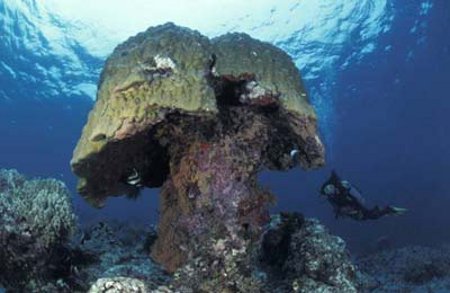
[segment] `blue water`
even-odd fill
[[[274,210],[295,210],[320,219],[335,233],[342,236],[354,251],[364,251],[372,247],[377,238],[385,235],[396,245],[417,244],[436,244],[450,241],[450,192],[448,177],[450,173],[450,140],[448,136],[450,105],[450,2],[445,0],[423,1],[400,0],[384,1],[342,1],[341,6],[326,5],[320,0],[312,11],[319,15],[302,14],[303,1],[283,1],[290,4],[291,18],[304,18],[297,29],[289,27],[289,31],[283,31],[282,5],[271,8],[267,21],[258,26],[231,24],[204,33],[211,35],[232,30],[243,30],[258,38],[266,38],[290,53],[301,70],[320,120],[320,128],[327,147],[327,166],[320,170],[304,172],[298,168],[286,173],[263,172],[259,180],[278,194],[278,203]],[[111,199],[103,210],[96,210],[88,206],[75,192],[76,179],[71,173],[69,163],[73,149],[93,103],[93,94],[101,67],[110,50],[122,40],[112,34],[106,38],[101,30],[99,38],[89,43],[79,36],[83,31],[95,32],[97,26],[74,22],[35,1],[0,1],[0,60],[0,168],[15,168],[31,176],[51,176],[64,180],[73,193],[74,202],[82,224],[105,218],[112,218],[142,223],[155,222],[157,218],[157,190],[146,190],[137,202],[119,198]],[[368,223],[358,223],[347,220],[335,220],[329,206],[318,197],[318,189],[333,168],[342,175],[357,185],[371,204],[394,204],[408,208],[410,212],[401,218],[388,218]],[[332,30],[323,30],[324,24],[337,21]],[[68,34],[48,34],[49,28]]]

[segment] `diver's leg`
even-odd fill
[[[396,215],[401,215],[407,212],[407,209],[393,206],[388,206],[384,209],[387,209],[389,212],[389,214]]]
[[[363,220],[375,220],[380,218],[387,214],[389,214],[387,207],[386,207],[382,209],[378,206],[373,207],[375,208],[369,209],[365,208],[361,211],[363,211]]]
[[[403,214],[407,211],[406,209],[392,206],[386,206],[383,208],[378,207],[380,206],[375,206],[374,208],[370,209],[365,209],[364,214],[364,219],[377,219],[387,215],[399,215]]]

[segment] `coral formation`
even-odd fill
[[[156,292],[162,293],[181,292],[296,292],[354,292],[354,269],[349,262],[343,242],[338,238],[329,235],[317,221],[304,219],[298,214],[283,214],[274,216],[266,227],[248,220],[257,218],[266,223],[266,213],[261,213],[259,201],[265,204],[270,193],[257,187],[253,189],[258,191],[257,196],[250,197],[252,204],[238,205],[238,211],[227,205],[227,200],[215,199],[219,209],[216,213],[224,218],[220,220],[214,216],[200,218],[211,222],[200,223],[187,223],[201,230],[190,230],[195,241],[183,244],[189,247],[189,256],[173,275],[169,275],[148,257],[148,247],[158,245],[156,231],[121,224],[100,222],[86,229],[79,230],[72,240],[68,241],[75,228],[75,219],[71,209],[69,193],[62,183],[53,179],[27,180],[16,171],[0,170],[0,238],[1,242],[0,257],[2,264],[0,271],[1,284],[12,290],[32,292]],[[236,221],[244,219],[248,224],[243,231],[234,231],[223,225],[223,220],[233,228],[242,225],[231,222],[230,210]],[[230,175],[226,169],[221,169],[213,186],[227,184],[226,177]],[[234,193],[244,192],[245,185],[229,186],[227,195],[233,199]],[[213,161],[219,165],[209,166],[210,161],[202,160],[207,165],[198,167],[205,171],[227,165],[218,160]],[[251,230],[254,225],[262,230],[255,234]],[[212,235],[204,231],[208,226],[216,235]],[[169,184],[178,184],[175,177]],[[196,198],[206,196],[197,192]],[[263,237],[254,237],[262,233]],[[240,164],[233,167],[245,166]]]
[[[356,268],[352,264],[343,240],[338,237],[330,235],[326,230],[317,220],[305,219],[299,214],[291,214],[284,213],[272,217],[271,228],[265,233],[262,244],[261,262],[263,267],[268,273],[269,283],[265,286],[270,288],[267,292],[357,292]]]
[[[172,124],[179,120],[195,128],[202,125],[206,130],[218,123],[221,108],[240,106],[259,108],[266,111],[274,107],[282,120],[271,127],[278,130],[271,139],[271,144],[266,146],[265,165],[275,169],[285,169],[291,167],[288,153],[295,147],[300,148],[303,167],[319,167],[324,161],[323,147],[316,133],[316,116],[310,105],[297,68],[287,54],[270,44],[257,41],[244,34],[231,34],[210,40],[196,32],[169,24],[148,29],[118,46],[107,60],[101,76],[96,104],[90,115],[74,154],[71,164],[74,172],[80,178],[78,190],[93,204],[101,205],[107,196],[124,194],[128,188],[121,183],[136,169],[147,187],[160,187],[169,174],[169,162],[167,146],[170,135],[158,138],[153,135],[161,125]],[[203,133],[207,141],[209,133]]]
[[[17,265],[24,264],[23,268],[17,268],[5,275],[3,269],[12,269],[11,263],[5,263],[5,267],[1,266],[0,284],[5,285],[10,292],[54,292],[67,293],[71,292],[82,293],[88,292],[91,288],[100,290],[101,286],[93,286],[99,279],[108,280],[123,277],[134,279],[145,285],[146,290],[153,290],[170,283],[171,277],[149,258],[148,252],[145,248],[151,238],[155,235],[155,231],[141,228],[133,228],[123,224],[101,222],[84,229],[79,229],[70,242],[60,246],[46,248],[45,254],[28,257],[33,252],[40,252],[44,250],[30,251],[27,256],[28,263],[23,262],[24,257],[17,254]],[[14,249],[25,254],[28,248],[34,249],[36,247],[24,246],[18,246]],[[9,250],[9,246],[0,246],[0,256],[5,255]],[[31,271],[24,272],[25,267]],[[50,254],[52,259],[47,259]],[[106,287],[105,292],[110,292]]]
[[[88,293],[144,293],[149,292],[145,284],[141,281],[136,279],[125,277],[115,277],[113,278],[103,278],[99,279],[93,284]]]
[[[208,259],[222,268],[226,263],[236,271],[236,275],[247,276],[250,272],[251,263],[248,252],[260,238],[264,226],[269,219],[267,209],[272,200],[272,194],[257,185],[257,175],[261,169],[286,170],[299,163],[305,169],[319,167],[324,163],[324,149],[316,130],[316,117],[308,101],[298,70],[288,55],[272,45],[255,40],[244,34],[230,34],[210,40],[197,32],[169,24],[148,29],[118,46],[107,61],[101,77],[97,100],[74,153],[71,163],[73,171],[79,178],[78,190],[92,205],[101,206],[106,197],[123,194],[136,195],[141,187],[161,187],[161,216],[158,228],[158,238],[152,250],[152,256],[171,273],[193,259]],[[294,149],[299,151],[298,160],[293,161],[289,153]],[[228,251],[234,256],[227,260]],[[230,288],[236,285],[228,282]]]
[[[272,216],[272,220],[266,228],[262,242],[249,248],[245,253],[227,249],[226,243],[220,240],[213,244],[215,250],[207,251],[195,258],[191,258],[172,275],[168,275],[149,259],[144,247],[146,242],[144,235],[155,235],[152,231],[146,233],[142,230],[138,233],[128,233],[125,225],[99,223],[84,231],[79,247],[85,254],[97,255],[97,260],[89,265],[79,268],[79,277],[84,283],[97,290],[92,292],[108,292],[105,283],[114,288],[121,283],[114,280],[118,277],[122,281],[121,286],[129,280],[139,280],[148,292],[170,293],[175,292],[187,293],[192,292],[355,292],[356,284],[355,270],[350,262],[342,240],[329,234],[316,220],[303,219],[300,214],[284,214]],[[244,269],[236,265],[252,264]],[[218,262],[218,255],[224,262]]]
[[[15,170],[0,169],[0,283],[7,288],[14,288],[33,292],[38,288],[45,286],[49,282],[55,281],[70,274],[70,265],[65,263],[66,259],[66,244],[76,228],[76,220],[73,213],[70,195],[63,182],[52,179],[38,179],[28,180]]]

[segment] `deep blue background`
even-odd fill
[[[378,237],[387,236],[394,245],[417,243],[432,244],[450,241],[450,191],[449,187],[450,161],[449,115],[450,110],[450,16],[449,1],[436,1],[428,19],[426,39],[421,40],[409,31],[414,21],[412,9],[419,9],[408,1],[396,1],[396,18],[390,32],[380,38],[377,50],[358,63],[343,70],[336,68],[336,83],[333,89],[334,109],[332,144],[328,148],[328,166],[321,170],[304,172],[298,169],[283,173],[264,172],[261,176],[261,183],[271,188],[279,196],[278,204],[275,210],[296,210],[311,216],[319,217],[334,232],[344,237],[354,251],[363,251],[373,248]],[[0,103],[0,168],[16,168],[26,174],[34,176],[51,176],[64,180],[74,194],[76,181],[70,171],[69,163],[73,149],[93,103],[88,99],[70,97],[60,100],[40,102],[32,102],[28,99]],[[333,168],[358,186],[370,203],[386,204],[391,203],[409,208],[410,212],[402,218],[387,218],[375,222],[359,223],[346,220],[336,221],[329,206],[318,197],[318,189]],[[111,199],[102,211],[89,208],[78,195],[74,196],[74,202],[82,222],[87,223],[107,217],[126,220],[137,223],[156,221],[157,190],[146,190],[137,202],[120,199]],[[321,81],[312,81],[306,85],[310,87]],[[8,83],[2,82],[0,87],[8,87]],[[351,42],[346,50],[353,50]],[[388,44],[392,49],[383,50]]]
[[[354,247],[372,248],[378,237],[387,237],[395,244],[418,243],[433,244],[450,240],[450,191],[449,187],[450,161],[450,115],[450,3],[446,1],[436,1],[429,17],[426,40],[420,40],[410,33],[411,23],[415,23],[412,10],[418,8],[410,2],[397,1],[397,16],[391,31],[379,41],[379,47],[392,46],[391,51],[377,50],[359,64],[337,74],[335,121],[332,147],[328,160],[328,170],[333,168],[356,184],[371,203],[391,203],[409,208],[409,214],[401,218],[389,218],[369,223],[335,222],[326,204],[319,204],[314,192],[326,176],[323,171],[311,174],[298,175],[291,173],[283,178],[273,174],[263,177],[280,193],[285,193],[289,199],[284,198],[280,205],[288,208],[293,203],[310,215],[320,215],[332,230],[341,235]],[[294,183],[300,175],[306,187],[298,186],[294,192]]]

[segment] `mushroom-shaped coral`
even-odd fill
[[[260,235],[262,225],[268,221],[267,206],[273,196],[257,185],[257,174],[261,169],[287,170],[299,163],[305,169],[319,167],[324,163],[324,149],[316,130],[316,117],[310,105],[298,71],[289,56],[281,50],[269,44],[255,40],[244,34],[229,34],[210,40],[197,32],[170,24],[151,28],[119,45],[108,59],[102,73],[96,102],[76,148],[71,164],[74,172],[79,178],[78,191],[92,204],[100,207],[108,196],[126,194],[135,195],[141,187],[161,187],[161,215],[158,238],[151,254],[170,271],[177,269],[190,257],[198,256],[207,246],[210,252],[217,250],[217,243],[224,243],[226,250],[241,252]],[[298,159],[294,161],[290,155],[293,149],[298,150]]]

